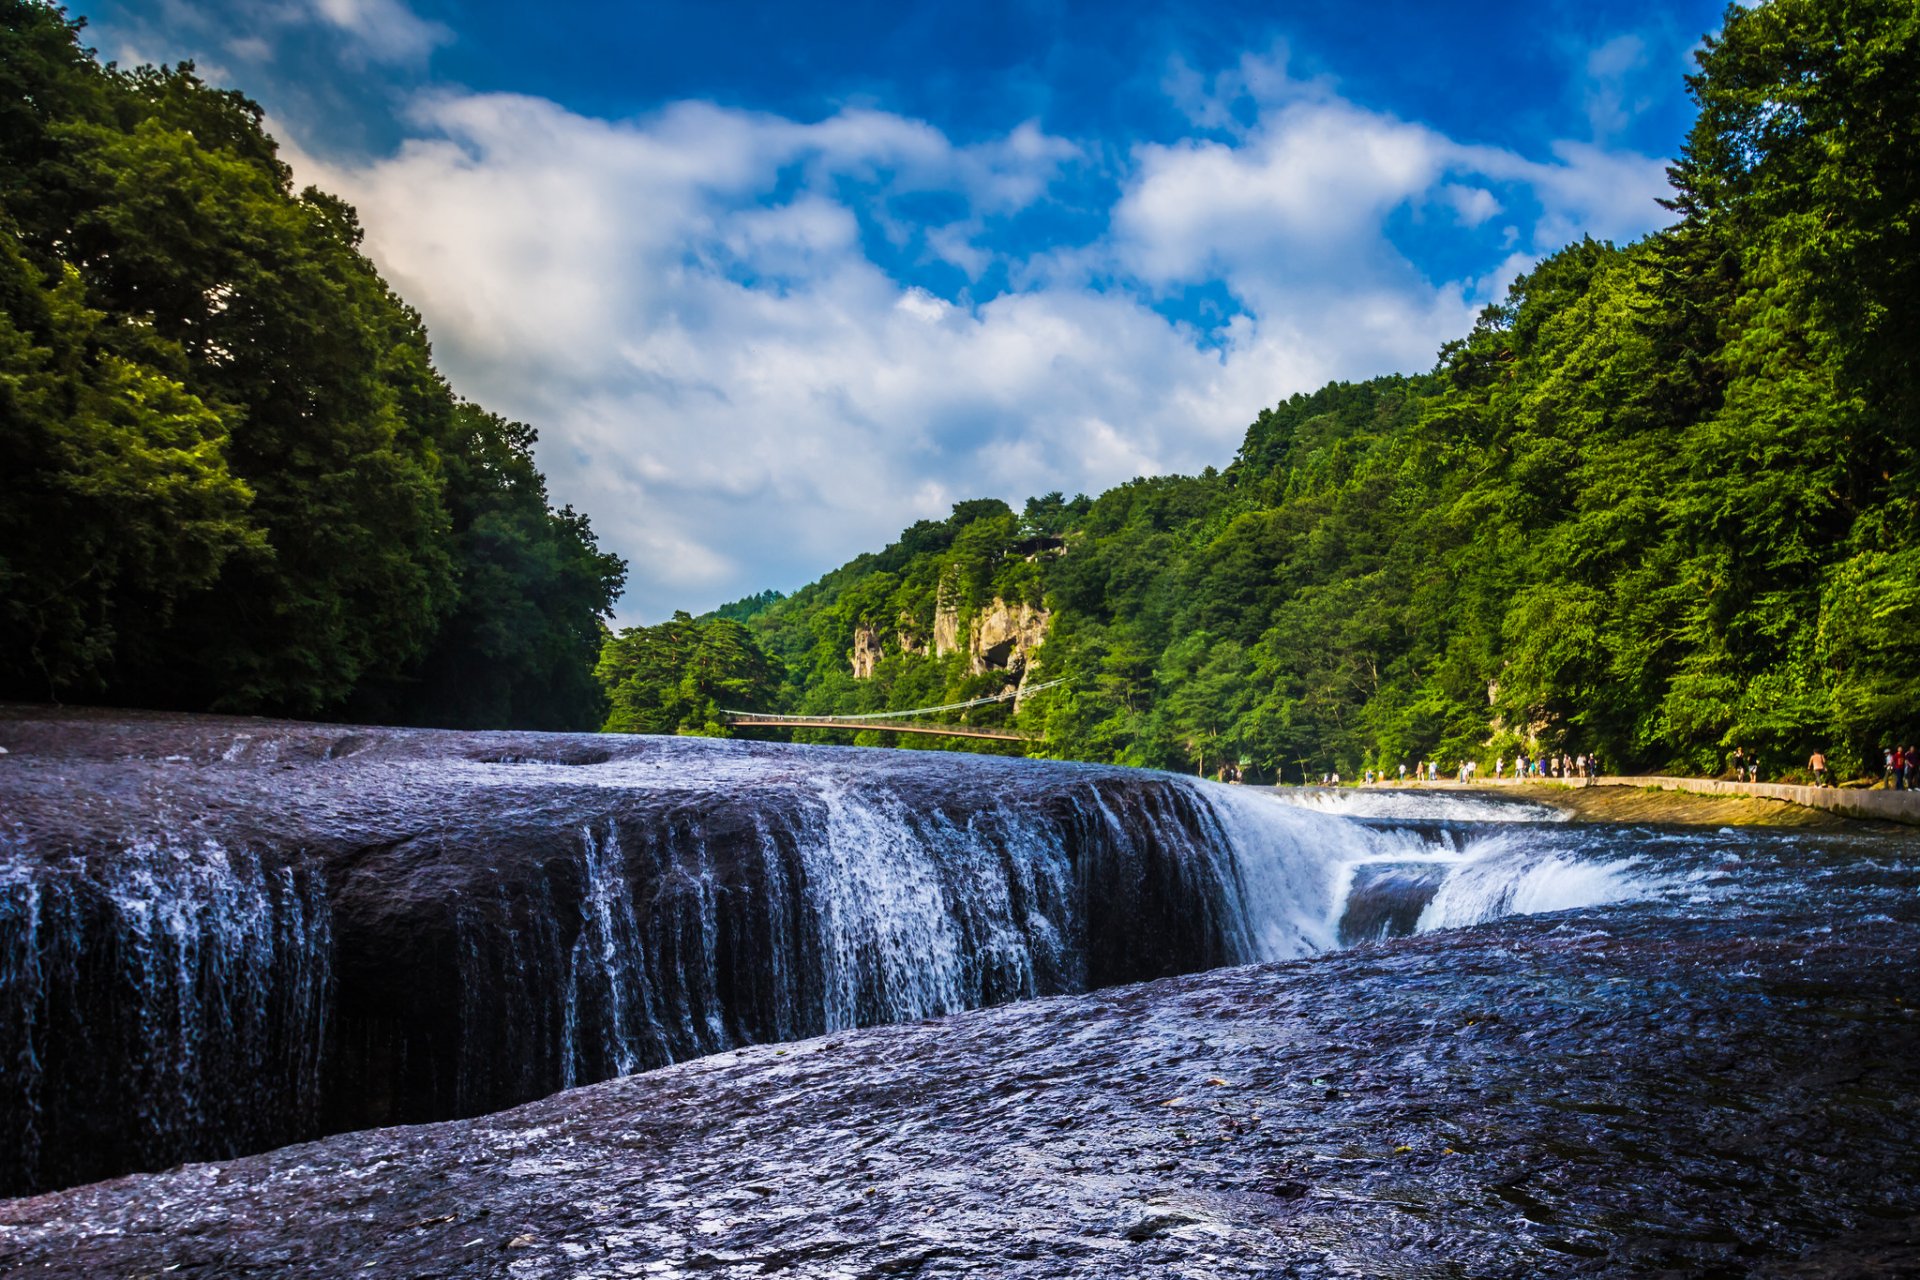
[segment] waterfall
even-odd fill
[[[640,944],[630,882],[625,874],[617,832],[610,831],[601,839],[590,828],[581,832],[581,861],[585,890],[581,896],[579,930],[568,956],[564,1006],[563,1085],[571,1085],[582,1079],[631,1074],[644,1063],[639,1048],[642,1027],[651,1027],[657,1040],[658,1027],[649,1007],[645,973],[638,962]],[[581,1025],[582,990],[588,992],[587,1007],[599,1010],[588,1026]],[[609,1070],[595,1071],[588,1046],[597,1040],[598,1056]]]
[[[153,834],[51,852],[16,834],[0,850],[0,1140],[16,1157],[0,1179],[12,1191],[260,1148],[336,1130],[479,1114],[565,1088],[726,1049],[1239,963],[1288,958],[1390,935],[1618,899],[1649,891],[1632,866],[1593,863],[1489,828],[1453,831],[1429,801],[1413,825],[1358,821],[1265,792],[1136,770],[935,755],[603,739],[577,751],[494,752],[481,759],[328,764],[370,799],[349,823],[342,794],[280,797],[292,815],[277,845]]]
[[[0,1142],[14,1157],[12,1182],[38,1186],[100,1167],[160,1167],[185,1158],[227,1154],[292,1140],[310,1130],[318,1114],[330,984],[330,916],[321,878],[312,869],[266,865],[256,852],[208,844],[139,843],[103,860],[76,856],[51,865],[29,860],[11,839],[0,850],[0,994],[8,1069],[0,1080]]]

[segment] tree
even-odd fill
[[[0,0],[0,459],[0,617],[0,697],[93,697],[121,704],[547,727],[592,725],[602,712],[590,671],[625,565],[599,552],[584,516],[551,508],[531,454],[533,434],[459,403],[432,365],[424,327],[359,251],[361,231],[353,209],[317,189],[295,193],[256,103],[202,83],[190,65],[125,71],[99,65],[60,9],[30,0]]]
[[[697,620],[679,611],[669,621],[650,627],[629,627],[606,643],[595,671],[612,707],[602,729],[609,732],[730,736],[724,710],[766,710],[781,683],[781,669],[757,644],[743,624],[721,616]]]

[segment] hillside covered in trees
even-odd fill
[[[1674,225],[1629,247],[1583,240],[1537,265],[1425,374],[1330,386],[1259,413],[1231,465],[1199,476],[1139,479],[1093,499],[969,502],[791,595],[763,595],[608,646],[600,670],[617,703],[656,709],[648,727],[717,732],[722,706],[848,713],[949,703],[1045,678],[1066,684],[966,714],[1044,733],[1047,754],[1202,771],[1243,761],[1250,777],[1513,754],[1514,749],[1597,751],[1608,768],[1714,770],[1736,745],[1785,766],[1822,747],[1842,765],[1920,733],[1920,245],[1920,13],[1909,0],[1772,0],[1752,9],[1733,5],[1690,82],[1699,119],[1672,173]]]
[[[605,713],[591,670],[626,566],[599,550],[585,516],[552,508],[532,457],[533,431],[458,398],[434,368],[421,319],[391,292],[362,253],[354,210],[319,190],[296,191],[253,102],[202,83],[190,67],[121,69],[100,65],[62,10],[33,0],[0,0],[0,698],[330,716],[455,726],[594,727]]]

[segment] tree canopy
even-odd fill
[[[1051,616],[1039,666],[1068,683],[1025,700],[1017,718],[1057,755],[1195,770],[1244,761],[1254,777],[1512,755],[1516,749],[1596,751],[1611,768],[1714,770],[1735,746],[1787,766],[1822,747],[1839,765],[1920,735],[1920,347],[1920,13],[1909,0],[1770,0],[1731,8],[1688,83],[1700,114],[1672,173],[1674,226],[1627,247],[1582,239],[1536,265],[1424,374],[1329,386],[1261,411],[1224,471],[1134,481],[1093,499],[1035,498],[1022,518],[996,503],[968,504],[801,590],[738,615],[788,672],[781,705],[811,712],[884,710],[955,701],[1012,678],[915,644],[942,603],[965,618],[995,598],[1044,604]],[[847,658],[863,628],[882,649],[870,677],[854,679]],[[1059,541],[1060,554],[1031,555],[1036,535]]]
[[[591,726],[602,712],[591,670],[625,565],[598,550],[585,517],[551,509],[532,455],[535,433],[458,399],[433,366],[425,329],[359,250],[361,231],[352,208],[313,187],[297,192],[251,100],[204,84],[191,67],[103,67],[79,41],[81,24],[35,0],[0,0],[0,617],[0,697],[365,717],[451,725]]]

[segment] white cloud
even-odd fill
[[[1633,74],[1648,65],[1647,42],[1637,34],[1627,33],[1612,38],[1591,51],[1586,60],[1587,84],[1585,94],[1585,107],[1595,139],[1602,139],[1616,134],[1651,103],[1651,97],[1632,95],[1630,82]]]
[[[1497,199],[1485,188],[1448,182],[1439,189],[1438,195],[1442,202],[1452,209],[1461,225],[1475,228],[1504,210]]]
[[[249,69],[246,79],[258,84],[261,67],[275,62],[281,41],[292,31],[317,27],[337,33],[336,55],[349,64],[424,64],[433,50],[454,40],[453,32],[442,23],[420,18],[404,0],[158,0],[115,15],[105,24],[117,60],[128,66],[192,59],[207,81],[224,84],[234,79],[221,61],[231,58]]]
[[[412,62],[424,59],[435,48],[452,40],[452,32],[442,24],[420,18],[401,0],[309,0],[311,14],[322,23],[349,35],[365,55],[376,61],[391,62]]]
[[[1056,182],[1086,160],[1079,148],[1029,122],[996,139],[962,147],[920,120],[855,109],[812,123],[688,102],[632,122],[591,119],[530,96],[442,93],[418,99],[408,122],[415,136],[392,154],[360,162],[326,162],[289,150],[298,173],[359,205],[371,255],[429,323],[439,360],[460,391],[541,429],[541,461],[556,497],[591,513],[603,543],[633,560],[626,620],[654,620],[675,607],[703,608],[767,585],[790,588],[965,497],[1099,489],[1133,476],[1224,464],[1259,406],[1328,380],[1424,366],[1535,253],[1568,229],[1627,235],[1659,221],[1644,188],[1650,161],[1568,144],[1544,161],[1458,144],[1427,127],[1363,109],[1321,87],[1292,84],[1272,59],[1250,59],[1194,94],[1233,95],[1242,104],[1236,134],[1135,150],[1107,234],[1008,263],[992,221],[1048,200]],[[1518,246],[1489,246],[1481,280],[1430,281],[1393,242],[1392,219],[1428,207],[1451,209],[1454,234],[1506,212]],[[915,244],[975,277],[1002,260],[1014,286],[984,301],[939,296],[897,278],[868,255],[863,227]],[[1166,296],[1224,281],[1243,309],[1205,334],[1155,309]],[[901,194],[932,192],[964,211],[944,226],[911,226],[888,211]],[[1541,212],[1522,218],[1503,193],[1523,191]]]

